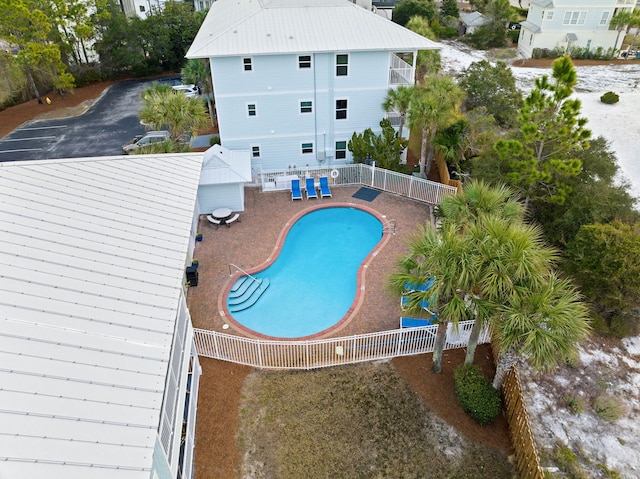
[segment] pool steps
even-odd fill
[[[247,309],[255,304],[270,285],[269,279],[265,278],[260,280],[256,280],[247,276],[244,276],[237,281],[232,287],[229,294],[228,307],[230,312],[238,312]]]

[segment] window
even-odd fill
[[[313,143],[309,142],[311,143],[302,143],[301,148],[302,154],[312,154],[313,152]]]
[[[312,101],[300,101],[300,113],[303,114],[307,113],[311,113],[313,112]]]
[[[248,116],[257,116],[257,111],[256,104],[248,104],[247,106]]]
[[[145,12],[145,7],[144,5],[140,5],[139,7],[139,11],[141,12]]]
[[[563,25],[584,25],[585,23],[587,12],[573,12],[569,11],[565,13]]]
[[[250,58],[243,58],[243,67],[244,71],[252,71],[252,59]]]
[[[336,57],[336,76],[348,76],[348,54],[337,54]]]
[[[346,159],[347,143],[347,141],[336,141],[335,146],[335,158],[338,159]]]
[[[548,11],[546,14],[546,20],[548,21],[552,21],[554,17],[554,11]]]
[[[608,20],[609,20],[609,16],[610,12],[608,11],[604,11],[606,12],[602,12],[602,15],[600,21],[600,25],[606,25]]]
[[[299,68],[302,69],[306,69],[311,68],[311,56],[309,55],[300,55],[299,57],[298,55]]]
[[[347,118],[347,105],[348,101],[345,99],[339,99],[341,100],[336,100],[336,119],[338,120]]]
[[[255,158],[259,158],[260,156],[260,147],[258,146],[253,146],[251,147],[252,153],[252,157]]]

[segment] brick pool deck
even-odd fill
[[[232,224],[230,228],[223,226],[216,228],[208,223],[205,216],[200,217],[198,232],[203,234],[203,241],[196,243],[194,258],[199,261],[199,286],[189,288],[187,299],[194,327],[233,334],[247,335],[237,328],[220,313],[219,303],[221,295],[231,280],[229,264],[233,264],[248,271],[266,262],[271,255],[278,241],[278,237],[289,221],[304,210],[316,204],[345,203],[360,205],[374,210],[388,220],[396,219],[396,234],[392,235],[376,256],[371,259],[364,278],[365,292],[360,306],[353,314],[350,320],[320,337],[333,337],[372,332],[398,328],[401,313],[398,296],[390,294],[386,287],[387,278],[394,271],[398,258],[407,251],[407,238],[416,231],[416,227],[431,220],[431,206],[387,193],[381,193],[371,202],[360,200],[352,197],[359,187],[332,187],[332,198],[292,201],[290,191],[262,193],[259,188],[245,187],[245,211],[240,214],[241,222]],[[224,324],[232,325],[229,329],[223,329]]]

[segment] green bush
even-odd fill
[[[607,395],[601,395],[596,398],[593,406],[596,413],[604,420],[608,422],[612,422],[620,418],[622,414],[622,407],[618,398]]]
[[[440,30],[439,34],[439,38],[448,39],[453,38],[457,38],[458,36],[458,31],[455,27],[445,26]]]
[[[600,97],[600,101],[603,103],[608,104],[614,104],[618,102],[619,100],[619,95],[611,91],[608,91]]]
[[[518,43],[519,38],[520,34],[520,30],[510,30],[507,34],[511,42],[511,43],[515,44]]]
[[[488,424],[494,421],[498,416],[501,410],[500,392],[492,386],[488,379],[484,376],[476,365],[463,365],[456,368],[454,372],[455,387],[459,403],[462,407],[471,417],[482,425]]]
[[[565,398],[565,403],[568,409],[574,414],[581,414],[584,410],[584,402],[581,398],[573,396]]]
[[[210,146],[216,145],[217,144],[221,144],[220,137],[217,135],[213,135],[212,137],[211,135],[209,142]]]

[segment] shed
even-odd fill
[[[203,164],[198,191],[198,201],[200,212],[205,213],[220,207],[227,207],[234,211],[244,211],[244,185],[252,181],[250,152],[246,150],[231,150],[219,145],[214,145],[204,153]]]
[[[486,24],[489,22],[489,19],[477,11],[468,13],[461,13],[460,16],[462,22],[465,27],[467,33],[474,33],[476,28]]]

